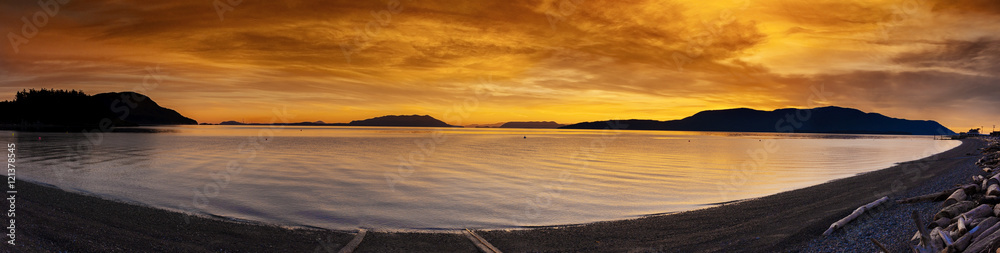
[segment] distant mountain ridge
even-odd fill
[[[647,120],[628,120],[585,122],[560,127],[566,129],[603,129],[608,127],[609,123],[617,123],[629,130],[655,130],[700,131],[757,132],[833,133],[872,134],[947,135],[956,133],[934,121],[924,120],[909,120],[888,117],[877,113],[866,113],[856,109],[830,106],[810,109],[795,109],[789,108],[770,111],[764,111],[745,108],[703,111],[684,119],[667,121]]]
[[[97,94],[91,96],[79,91],[51,90],[32,90],[18,92],[13,101],[6,101],[0,102],[0,111],[4,112],[4,117],[0,118],[0,123],[5,125],[32,128],[53,126],[58,127],[88,127],[99,126],[106,118],[115,126],[162,125],[197,124],[195,120],[188,118],[173,110],[160,106],[150,98],[142,94],[134,92],[114,92]]]

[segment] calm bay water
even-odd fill
[[[653,131],[562,130],[429,128],[214,126],[152,127],[160,133],[107,133],[89,138],[79,133],[0,132],[6,142],[16,142],[20,178],[113,199],[144,204],[165,209],[298,226],[310,226],[337,229],[374,228],[398,230],[472,228],[501,228],[582,223],[701,208],[710,204],[769,195],[879,169],[942,152],[958,145],[958,141],[945,141],[919,136],[712,133]],[[89,140],[100,141],[97,145],[79,145]]]

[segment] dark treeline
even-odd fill
[[[99,126],[100,121],[107,119],[115,126],[155,125],[160,124],[197,124],[194,120],[187,118],[172,110],[160,107],[150,99],[142,94],[131,92],[97,94],[92,96],[77,90],[43,89],[37,90],[31,89],[17,92],[13,101],[6,101],[0,102],[0,123],[9,126],[20,126],[16,128],[54,126],[79,127]]]
[[[4,116],[0,118],[0,123],[13,124],[32,124],[69,125],[95,125],[100,121],[91,121],[106,115],[92,110],[98,106],[85,92],[74,90],[54,90],[44,89],[38,90],[32,89],[17,92],[15,100],[0,102],[0,111]]]

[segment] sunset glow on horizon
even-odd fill
[[[1000,2],[987,0],[803,1],[776,0],[666,1],[627,0],[457,1],[302,1],[192,0],[149,3],[131,0],[43,0],[54,4],[41,6],[35,1],[0,1],[0,89],[0,100],[10,100],[20,89],[78,89],[90,94],[136,90],[152,69],[159,69],[162,80],[154,87],[140,91],[161,105],[201,122],[216,123],[229,120],[268,122],[276,108],[296,116],[291,121],[347,122],[385,115],[430,115],[454,125],[485,124],[509,121],[555,121],[562,123],[616,119],[679,119],[704,110],[746,107],[761,110],[839,106],[913,120],[935,120],[957,132],[984,125],[988,132],[1000,112]]]

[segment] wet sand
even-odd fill
[[[751,252],[798,251],[807,247],[809,242],[819,237],[828,226],[860,206],[883,196],[895,199],[926,186],[938,175],[945,174],[955,168],[972,165],[979,157],[976,149],[984,146],[980,140],[964,140],[962,145],[940,154],[877,171],[797,190],[700,210],[628,220],[601,222],[577,226],[508,231],[477,231],[480,235],[504,252],[702,252],[706,251]],[[316,229],[290,229],[271,225],[192,216],[143,206],[118,202],[19,181],[17,246],[6,245],[0,248],[4,251],[29,252],[125,252],[148,251],[181,252],[336,252],[354,237],[353,232]],[[369,232],[356,252],[478,252],[473,244],[459,233],[403,233]]]

